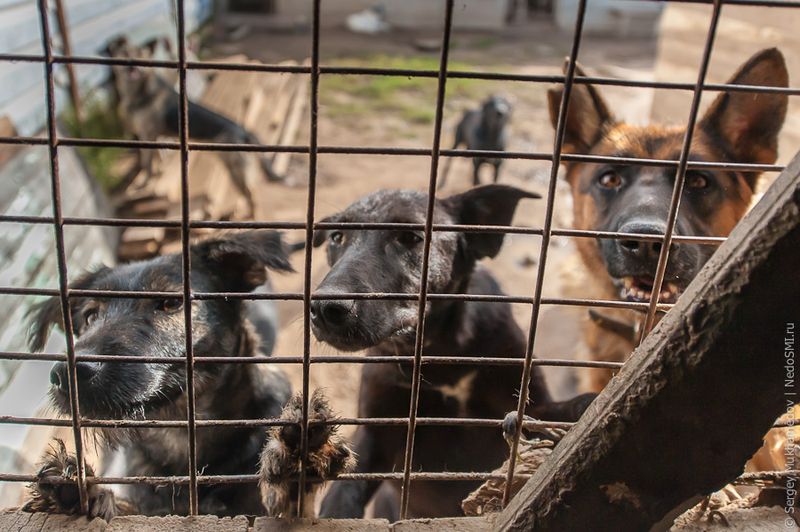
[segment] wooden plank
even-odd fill
[[[495,522],[498,530],[595,530],[648,530],[651,526],[668,527],[673,517],[695,504],[699,496],[721,488],[741,474],[746,461],[761,447],[763,435],[786,409],[785,383],[791,380],[789,391],[796,391],[796,382],[785,370],[785,344],[797,334],[786,325],[797,323],[800,286],[796,281],[800,254],[800,157],[798,153],[753,210],[741,222],[703,268],[673,308],[655,328],[622,369]]]
[[[298,83],[286,121],[285,127],[281,134],[277,144],[284,145],[293,145],[297,136],[307,102],[308,86],[308,80],[303,76]],[[279,175],[284,175],[287,171],[293,154],[289,152],[280,152],[275,155],[273,166],[275,173]]]
[[[20,145],[9,145],[0,145],[0,166],[4,165],[24,147]],[[16,129],[8,116],[0,116],[0,136],[8,137],[12,137],[17,135]]]

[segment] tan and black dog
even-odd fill
[[[573,224],[576,229],[648,234],[665,234],[676,169],[634,165],[567,162],[565,174],[573,196]],[[786,115],[787,95],[777,93],[727,91],[719,94],[697,124],[693,136],[689,159],[695,161],[773,164],[777,157],[778,135]],[[596,88],[588,84],[575,84],[566,119],[564,153],[678,160],[686,128],[659,125],[635,126],[616,120]],[[749,208],[761,174],[728,170],[688,170],[685,177],[685,185],[674,234],[688,236],[727,236]],[[581,287],[583,297],[649,302],[661,243],[634,240],[576,238],[575,242],[590,281]],[[586,327],[585,341],[588,353],[579,354],[584,358],[606,361],[624,361],[634,349],[637,330],[642,315],[634,311],[605,309],[592,313]],[[715,250],[714,246],[673,244],[660,297],[660,302],[673,303]],[[727,83],[738,85],[788,87],[788,74],[783,56],[779,50],[773,48],[760,51],[743,64]],[[599,392],[612,377],[610,370],[586,369],[580,375],[580,391]],[[560,86],[549,91],[549,106],[552,121],[555,127],[563,90]]]

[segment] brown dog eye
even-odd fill
[[[399,233],[397,240],[404,246],[407,247],[413,247],[422,242],[424,237],[414,232],[408,231]]]
[[[182,308],[183,304],[182,300],[177,298],[171,298],[167,299],[159,300],[156,305],[156,309],[163,312],[174,312]]]
[[[702,189],[706,188],[709,184],[709,180],[704,174],[696,172],[691,172],[686,174],[685,179],[685,187],[693,189]]]
[[[619,188],[622,184],[622,179],[616,172],[612,171],[607,171],[599,176],[598,182],[602,187],[610,189],[614,189]]]
[[[335,231],[330,234],[329,238],[331,242],[332,243],[338,245],[342,243],[343,239],[343,233],[340,231]]]

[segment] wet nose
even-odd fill
[[[59,362],[52,367],[50,374],[50,382],[52,386],[65,393],[68,391],[69,384],[68,369],[66,362]],[[99,368],[99,364],[88,362],[80,362],[76,364],[77,378],[79,385],[89,381],[96,375]]]
[[[338,328],[347,324],[352,316],[353,301],[325,300],[315,300],[311,302],[310,312],[312,321],[317,327],[332,328]]]
[[[618,246],[622,254],[637,261],[646,262],[651,262],[657,260],[661,251],[662,243],[658,241],[644,241],[632,239],[622,239],[618,241]],[[666,229],[665,225],[657,223],[635,223],[625,225],[620,228],[620,232],[626,233],[649,234],[663,235]]]

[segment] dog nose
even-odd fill
[[[311,304],[310,311],[312,322],[317,326],[340,327],[346,323],[351,314],[351,302],[346,301],[328,300],[314,300]]]
[[[632,239],[623,239],[618,241],[618,245],[623,254],[635,259],[639,261],[650,262],[658,259],[662,246],[662,242],[658,241],[644,241]],[[664,235],[666,228],[660,224],[651,224],[632,224],[626,225],[620,228],[620,232],[625,233],[652,234]]]
[[[62,390],[66,389],[67,384],[66,363],[61,362],[54,365],[50,373],[50,383],[55,387]]]
[[[59,362],[52,367],[50,374],[50,381],[51,385],[63,392],[67,393],[69,385],[68,368],[66,362]],[[79,385],[88,381],[96,375],[99,368],[99,364],[88,362],[80,362],[76,364],[76,372]]]

